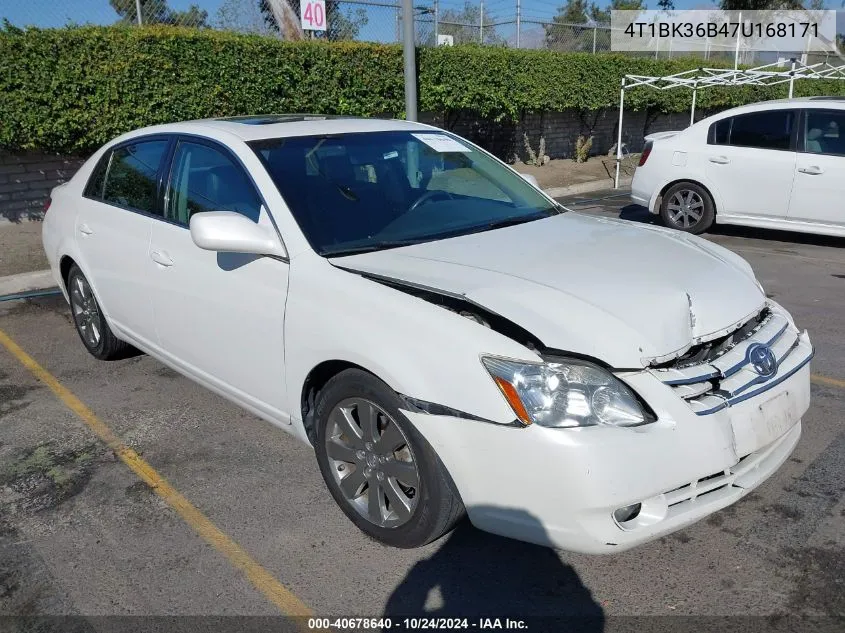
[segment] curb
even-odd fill
[[[38,271],[18,274],[8,276],[0,277],[0,297],[10,295],[32,291],[38,291],[56,287],[56,282],[50,269]]]
[[[613,188],[613,179],[602,179],[600,180],[590,181],[576,184],[565,187],[548,188],[543,190],[547,195],[554,198],[574,195]],[[632,181],[631,177],[620,178],[619,184],[620,186],[619,193],[624,193],[623,188],[630,186]]]

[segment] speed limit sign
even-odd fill
[[[326,31],[326,11],[325,0],[300,0],[300,10],[301,22],[303,30],[318,31]]]

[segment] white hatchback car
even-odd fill
[[[447,532],[465,512],[476,526],[503,535],[584,552],[616,552],[665,535],[732,503],[770,476],[795,448],[809,403],[811,343],[781,307],[767,299],[747,262],[721,247],[682,233],[567,212],[513,170],[463,138],[418,123],[289,115],[220,119],[159,126],[128,133],[99,150],[68,183],[55,189],[43,228],[43,243],[54,274],[68,299],[83,344],[97,359],[119,358],[132,345],[311,445],[330,492],[348,517],[368,535],[396,547],[420,546]]]
[[[714,222],[840,236],[845,236],[845,97],[810,97],[759,103],[728,110],[702,120],[680,132],[655,134],[648,139],[633,179],[631,199],[659,215],[666,226],[695,233],[706,231]]]

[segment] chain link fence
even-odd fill
[[[402,40],[402,10],[400,0],[325,0],[327,31],[302,31],[299,0],[0,0],[0,21],[21,28],[29,26],[48,28],[87,24],[110,25],[166,24],[201,29],[219,29],[286,39],[322,39],[396,43]],[[609,25],[598,23],[576,24],[560,21],[556,0],[418,0],[415,5],[415,29],[417,44],[424,46],[476,43],[486,45],[571,52],[602,53],[611,51],[611,30]],[[661,58],[693,55],[703,59],[734,60],[737,51],[716,49],[695,53],[678,49],[669,41],[653,52],[628,53],[634,55]],[[758,62],[753,51],[740,51],[739,63],[750,64]]]

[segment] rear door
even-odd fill
[[[167,137],[141,137],[119,145],[105,153],[87,184],[75,225],[76,239],[81,256],[80,264],[110,322],[118,332],[125,332],[143,344],[155,340],[155,334],[146,269],[151,228],[154,218],[160,215],[159,196],[159,180],[169,142]]]
[[[710,127],[705,152],[707,177],[720,201],[716,214],[781,218],[787,215],[796,161],[795,140],[798,110],[776,109],[737,115],[716,121]]]
[[[800,129],[799,147],[794,184],[789,207],[789,219],[794,220],[845,226],[845,110],[808,109],[803,112]]]
[[[249,254],[213,252],[201,249],[194,244],[189,228],[190,216],[207,211],[236,211],[276,232],[263,199],[240,159],[226,147],[206,139],[185,136],[177,140],[167,178],[164,199],[165,217],[153,224],[146,268],[151,285],[160,353],[183,370],[273,419],[290,422],[287,416],[283,334],[289,263],[280,259]],[[251,159],[261,169],[257,156]]]

